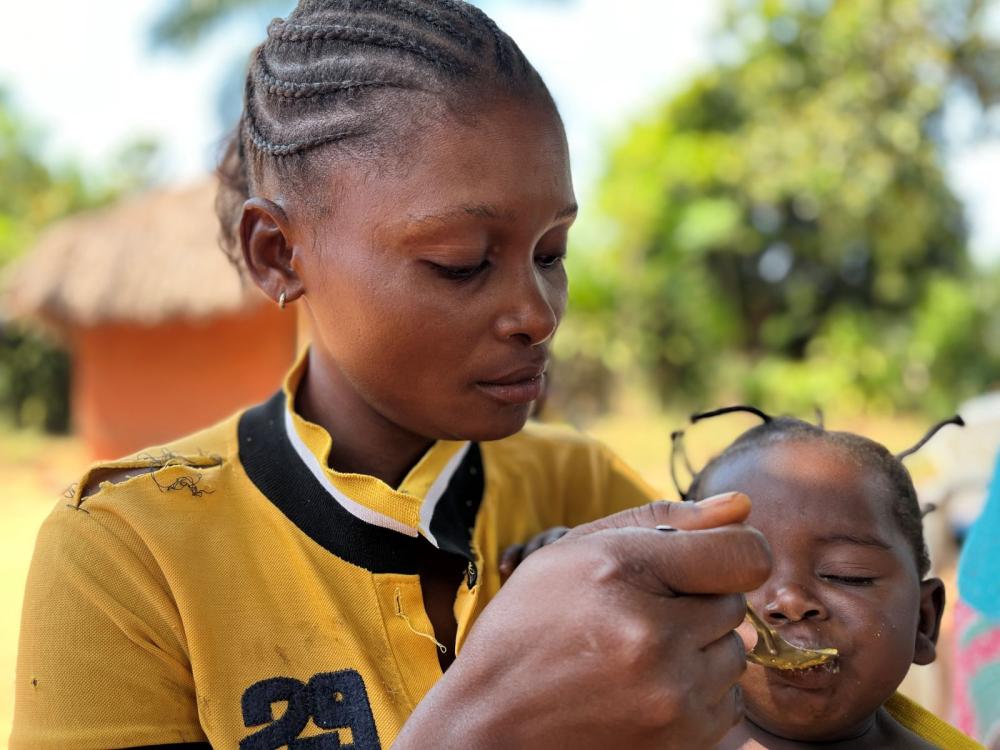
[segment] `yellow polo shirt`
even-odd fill
[[[649,500],[656,494],[602,445],[568,430],[531,425],[515,436],[488,444],[437,442],[396,489],[372,477],[329,470],[330,436],[288,408],[304,366],[300,363],[276,397],[196,435],[125,460],[94,466],[55,508],[40,531],[27,585],[17,669],[12,749],[80,750],[207,742],[216,748],[251,750],[351,748],[358,750],[388,749],[410,713],[441,674],[434,634],[424,606],[416,565],[417,551],[429,544],[464,561],[468,573],[456,592],[457,643],[443,645],[460,650],[472,622],[499,588],[498,559],[505,547],[553,526],[573,526]],[[145,471],[115,484],[100,481],[113,468]]]
[[[885,707],[889,714],[905,728],[943,750],[986,750],[983,746],[900,693],[896,693],[886,702]]]

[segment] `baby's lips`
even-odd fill
[[[826,642],[812,634],[801,633],[797,635],[790,635],[780,628],[776,630],[790,645],[811,650],[831,648],[837,648],[838,654],[835,660],[839,662],[845,655],[834,643]],[[757,643],[759,635],[748,620],[744,620],[736,629],[737,634],[743,642],[745,651],[749,653]]]
[[[785,640],[789,644],[798,648],[814,650],[833,649],[837,650],[837,656],[832,660],[837,663],[842,659],[844,655],[839,646],[830,640],[825,640],[819,635],[813,632],[807,633],[790,634],[779,629],[778,632]]]

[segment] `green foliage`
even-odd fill
[[[0,413],[17,428],[30,428],[59,433],[67,432],[70,424],[69,393],[70,381],[70,361],[65,351],[29,332],[0,326]]]
[[[157,20],[152,29],[152,39],[154,44],[181,49],[189,49],[195,47],[211,33],[227,21],[253,10],[284,16],[295,6],[294,0],[174,0]],[[552,4],[562,4],[572,0],[546,0]],[[489,8],[490,2],[475,2],[475,4]],[[530,0],[537,3],[541,0]]]
[[[139,140],[124,147],[114,160],[114,166],[103,174],[86,176],[71,164],[55,170],[41,159],[39,135],[11,107],[4,92],[0,89],[0,200],[0,269],[28,249],[48,223],[71,213],[107,203],[123,193],[145,186],[150,182],[156,153],[155,144]],[[21,426],[62,432],[68,427],[69,369],[67,355],[51,342],[21,328],[12,326],[0,317],[0,419]]]
[[[86,203],[86,191],[78,174],[70,172],[56,180],[37,155],[36,137],[24,123],[16,117],[7,104],[5,94],[0,89],[0,183],[5,187],[0,193],[0,267],[10,260],[33,239],[40,228],[53,217],[69,212]]]
[[[0,193],[0,268],[30,246],[42,228],[53,220],[78,211],[102,205],[125,193],[147,186],[151,181],[158,146],[149,141],[140,140],[127,144],[113,159],[114,166],[102,174],[86,176],[72,163],[55,169],[42,161],[40,135],[10,106],[6,93],[0,87],[0,183],[4,188]]]
[[[294,4],[288,0],[174,0],[153,26],[152,37],[155,44],[184,49],[193,47],[203,40],[208,34],[234,15],[254,9],[269,10],[286,13]]]
[[[962,398],[989,386],[1000,370],[996,292],[970,266],[962,207],[946,183],[942,168],[941,112],[959,87],[987,107],[1000,97],[1000,49],[983,31],[986,3],[973,0],[927,3],[910,0],[744,0],[730,4],[721,49],[740,50],[740,61],[719,64],[636,124],[614,150],[600,196],[603,217],[599,243],[591,232],[574,266],[574,303],[593,297],[592,280],[579,269],[603,253],[609,273],[599,278],[600,296],[617,299],[614,314],[584,310],[568,336],[581,348],[579,330],[603,325],[651,376],[665,398],[684,396],[703,402],[742,397],[784,410],[836,403],[948,411]]]

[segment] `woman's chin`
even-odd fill
[[[507,408],[500,414],[492,414],[476,420],[468,420],[456,430],[456,435],[453,439],[467,440],[477,442],[484,442],[500,440],[511,436],[521,431],[525,425],[531,413],[531,404]]]

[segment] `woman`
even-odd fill
[[[645,505],[653,492],[600,445],[553,430],[522,427],[544,384],[549,345],[565,307],[567,283],[561,260],[576,210],[562,125],[549,93],[518,47],[477,8],[454,0],[303,0],[287,20],[274,22],[251,64],[241,125],[222,173],[230,190],[219,197],[232,247],[256,284],[279,305],[302,304],[312,324],[313,344],[274,400],[141,459],[97,466],[50,518],[40,534],[24,609],[13,747],[129,747],[208,743],[217,748],[319,748],[704,747],[718,739],[740,717],[735,682],[744,667],[743,649],[732,631],[743,618],[742,592],[762,583],[770,566],[765,542],[740,524],[748,512],[746,497],[727,496],[702,506]],[[498,551],[551,526],[577,529],[524,564],[499,593]],[[684,528],[730,527],[665,536],[651,529],[660,522]]]

